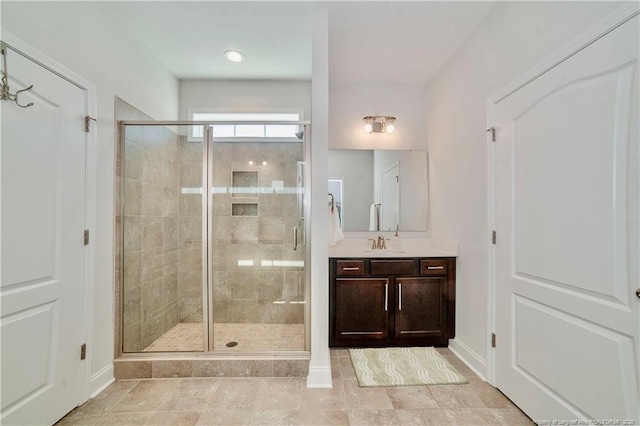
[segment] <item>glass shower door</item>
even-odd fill
[[[206,223],[203,219],[204,177],[204,145],[201,138],[194,137],[203,126],[170,124],[166,122],[124,122],[122,129],[121,154],[121,209],[118,222],[121,227],[122,237],[119,251],[122,282],[120,289],[121,307],[122,352],[200,352],[206,349],[203,292],[206,287],[203,237]]]
[[[303,230],[304,222],[302,169],[301,165],[304,160],[304,144],[300,141],[277,142],[265,140],[254,142],[221,142],[213,138],[209,155],[211,179],[210,228],[211,283],[209,300],[211,317],[210,348],[216,351],[305,351],[305,252]]]

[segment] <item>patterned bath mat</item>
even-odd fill
[[[397,386],[443,384],[465,384],[469,381],[463,376],[441,355],[432,347],[412,347],[410,348],[381,348],[349,349],[351,359],[355,369],[359,385],[363,387],[380,386]]]

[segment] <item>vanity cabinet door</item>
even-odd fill
[[[334,325],[333,338],[340,341],[359,340],[370,340],[387,339],[388,333],[388,317],[390,284],[387,278],[336,278],[335,283],[334,306],[331,312],[336,317],[331,319]]]
[[[395,284],[396,295],[395,318],[395,339],[412,339],[430,337],[440,337],[445,336],[447,304],[446,293],[447,280],[443,278],[414,277],[408,278],[397,277]]]

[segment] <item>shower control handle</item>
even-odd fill
[[[299,228],[295,227],[293,229],[293,249],[294,251],[297,250],[298,240],[298,229]]]

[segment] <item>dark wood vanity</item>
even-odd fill
[[[413,258],[330,258],[329,314],[330,330],[329,347],[438,346],[446,346],[455,335],[455,257],[419,257]]]

